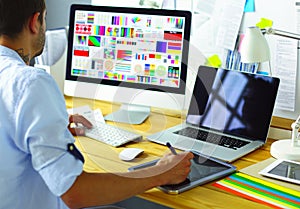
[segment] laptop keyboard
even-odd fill
[[[249,143],[249,142],[229,137],[228,136],[224,136],[217,134],[201,130],[189,127],[187,127],[185,128],[180,130],[173,133],[180,135],[196,139],[197,140],[203,141],[211,143],[230,148],[235,150],[244,146]]]

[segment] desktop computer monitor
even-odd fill
[[[183,110],[185,103],[185,95],[190,32],[191,24],[191,13],[187,11],[153,9],[137,8],[109,7],[86,5],[71,5],[70,16],[66,74],[64,92],[67,95],[114,102],[123,104],[119,110],[104,118],[110,120],[134,124],[142,123],[148,116],[150,112],[150,107],[154,107]]]

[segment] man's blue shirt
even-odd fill
[[[82,171],[82,162],[76,158],[67,151],[67,143],[74,143],[74,139],[67,127],[69,123],[64,98],[53,78],[43,70],[28,66],[24,62],[16,52],[0,45],[0,160],[0,209],[9,208],[48,209],[67,208],[60,196],[66,192],[72,185],[77,177]]]

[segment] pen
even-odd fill
[[[172,153],[172,154],[177,155],[177,153],[174,148],[174,146],[173,148],[169,142],[167,142],[166,145],[168,147]]]

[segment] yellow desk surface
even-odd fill
[[[151,112],[150,116],[142,125],[132,125],[119,123],[109,122],[114,125],[143,135],[144,139],[139,142],[132,142],[120,147],[116,148],[109,146],[95,140],[85,137],[77,137],[76,144],[83,153],[85,159],[84,170],[90,172],[118,172],[127,171],[128,167],[152,160],[158,158],[169,150],[164,146],[148,141],[145,136],[178,124],[182,122],[183,118],[171,116],[167,111],[167,116],[156,112]],[[195,209],[204,208],[215,208],[219,209],[226,208],[248,208],[246,209],[269,208],[267,206],[248,200],[212,186],[211,182],[178,195],[172,195],[166,194],[155,188],[137,196],[141,198],[160,204],[173,208]],[[271,157],[270,152],[270,144],[274,141],[270,138],[265,146],[232,163],[238,168],[238,170]],[[116,107],[110,103],[103,102],[92,100],[68,97],[65,97],[67,108],[77,107],[85,105],[89,105],[93,109],[100,108],[104,116],[113,111]],[[127,162],[121,161],[118,157],[118,153],[126,147],[138,147],[143,149],[144,153],[132,162]]]

